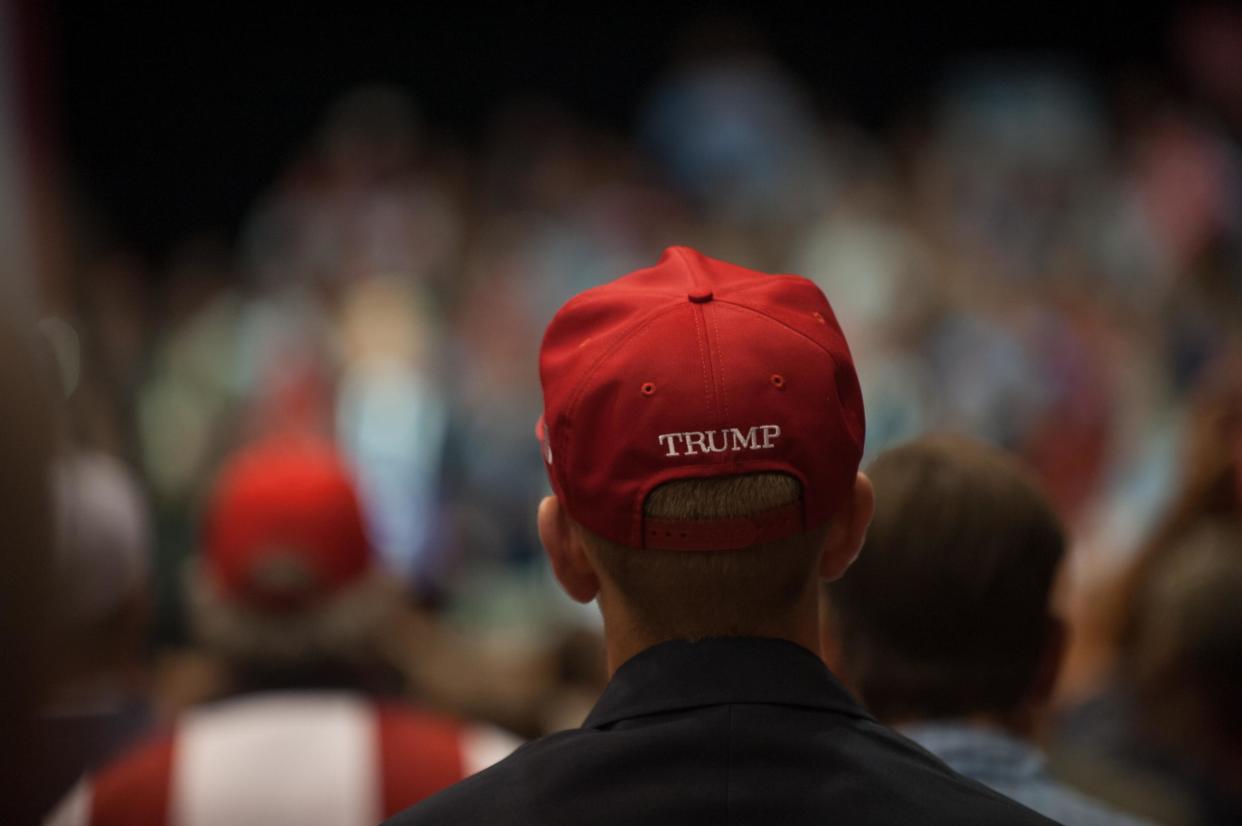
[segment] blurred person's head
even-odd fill
[[[556,576],[570,596],[584,603],[597,597],[604,620],[610,669],[657,642],[725,636],[781,637],[817,650],[817,581],[839,577],[854,559],[872,510],[871,485],[857,472],[863,441],[862,401],[848,348],[824,295],[810,282],[794,276],[768,276],[674,246],[656,264],[579,295],[563,307],[546,332],[540,357],[545,409],[538,429],[553,490],[539,508],[539,530]]]
[[[241,680],[287,682],[339,678],[358,668],[369,668],[382,658],[384,626],[400,603],[397,586],[381,572],[366,530],[353,476],[333,447],[317,441],[291,437],[271,439],[243,449],[226,462],[214,485],[202,522],[201,557],[191,570],[189,584],[194,626],[202,643],[236,669]]]
[[[1236,780],[1242,770],[1242,722],[1237,713],[1239,646],[1242,642],[1242,425],[1242,382],[1238,381],[1240,356],[1232,353],[1206,370],[1191,398],[1178,489],[1145,544],[1116,587],[1113,608],[1116,636],[1117,676],[1136,697],[1139,720],[1146,734],[1209,777],[1209,781],[1235,799],[1242,794]]]
[[[859,559],[847,576],[827,588],[824,645],[826,658],[883,722],[960,718],[983,719],[1022,731],[1051,692],[1063,646],[1063,627],[1050,611],[1050,592],[1065,550],[1061,527],[1046,499],[1019,465],[998,450],[959,438],[923,438],[885,452],[868,467],[877,496],[876,514]]]
[[[1234,797],[1242,794],[1242,711],[1238,702],[1242,688],[1242,524],[1221,520],[1207,520],[1190,530],[1172,546],[1169,553],[1154,561],[1148,578],[1135,596],[1135,620],[1131,674],[1139,702],[1141,722],[1160,743],[1187,759],[1218,782],[1230,786]]]
[[[1239,379],[1242,354],[1232,354],[1221,359],[1206,370],[1190,398],[1176,490],[1164,512],[1158,517],[1148,538],[1114,590],[1113,600],[1105,609],[1107,623],[1115,641],[1121,670],[1126,673],[1130,668],[1137,622],[1138,597],[1165,556],[1173,553],[1190,531],[1206,520],[1219,521],[1242,525],[1242,383]]]
[[[959,248],[985,250],[991,277],[1031,278],[1046,275],[1053,255],[1083,229],[1088,207],[1097,190],[1107,138],[1103,109],[1083,75],[1070,64],[1055,58],[1017,58],[992,55],[965,59],[947,73],[934,118],[934,141],[928,146],[942,175],[927,178],[943,185],[941,214],[951,222],[945,226]]]
[[[721,241],[749,230],[795,224],[817,213],[833,197],[836,169],[821,140],[821,130],[805,89],[780,63],[771,57],[751,29],[719,19],[698,27],[684,41],[684,60],[656,83],[653,93],[640,112],[639,139],[673,184],[706,215],[730,228]]]
[[[56,463],[54,476],[57,512],[55,567],[56,609],[65,638],[64,656],[60,657],[62,688],[107,677],[124,678],[140,657],[149,619],[150,601],[151,541],[148,505],[131,471],[119,461],[102,453],[82,452],[62,456]]]

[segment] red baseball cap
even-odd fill
[[[848,346],[825,296],[809,279],[791,275],[770,275],[716,260],[687,247],[670,247],[656,264],[579,294],[560,309],[546,331],[539,358],[545,410],[536,429],[553,489],[573,519],[599,536],[628,547],[697,550],[731,549],[787,537],[822,524],[838,510],[850,493],[862,457],[865,428],[861,392]],[[748,518],[681,521],[644,519],[643,502],[655,487],[670,480],[728,476],[756,472],[784,472],[798,478],[803,486],[803,501]]]
[[[368,571],[374,559],[353,481],[342,459],[331,446],[315,440],[281,437],[244,449],[227,462],[217,478],[204,519],[204,549],[206,570],[224,595],[266,610],[298,609],[344,587]]]

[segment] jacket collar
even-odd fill
[[[832,711],[855,717],[871,719],[816,655],[799,645],[785,640],[757,638],[716,638],[696,641],[666,641],[640,652],[619,667],[583,726],[596,729],[627,718],[706,706],[743,703],[782,705]]]

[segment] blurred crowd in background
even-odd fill
[[[187,237],[155,279],[151,266],[84,215],[75,228],[80,252],[43,328],[57,353],[75,458],[63,463],[61,489],[89,490],[101,550],[61,559],[65,607],[84,623],[117,623],[137,594],[148,595],[125,681],[154,719],[228,689],[212,659],[196,649],[186,619],[185,569],[199,549],[204,500],[224,459],[245,444],[293,432],[335,442],[353,468],[373,545],[410,597],[388,647],[403,690],[431,705],[531,736],[578,723],[604,681],[596,615],[559,595],[539,551],[534,506],[547,487],[533,429],[541,407],[536,361],[541,333],[559,305],[576,292],[652,262],[673,242],[754,268],[809,276],[828,294],[853,349],[866,401],[869,456],[921,432],[945,429],[984,438],[1022,456],[1046,486],[1074,540],[1061,599],[1075,636],[1059,695],[1063,722],[1049,729],[1060,771],[1116,802],[1177,823],[1175,798],[1214,805],[1242,793],[1240,545],[1220,541],[1205,525],[1242,526],[1242,19],[1206,17],[1179,32],[1187,82],[1148,78],[1108,86],[1063,61],[1019,55],[965,61],[883,135],[816,109],[810,88],[769,53],[687,53],[650,91],[629,135],[599,129],[549,99],[517,98],[494,113],[486,139],[469,148],[443,140],[402,87],[359,87],[336,102],[253,204],[238,238]],[[1169,785],[1134,783],[1141,770]],[[1157,801],[1135,805],[1138,786]]]

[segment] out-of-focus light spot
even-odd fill
[[[38,322],[38,328],[50,345],[56,360],[61,382],[61,388],[66,398],[71,397],[80,383],[81,375],[81,348],[80,339],[74,328],[64,320],[54,317],[47,317]]]

